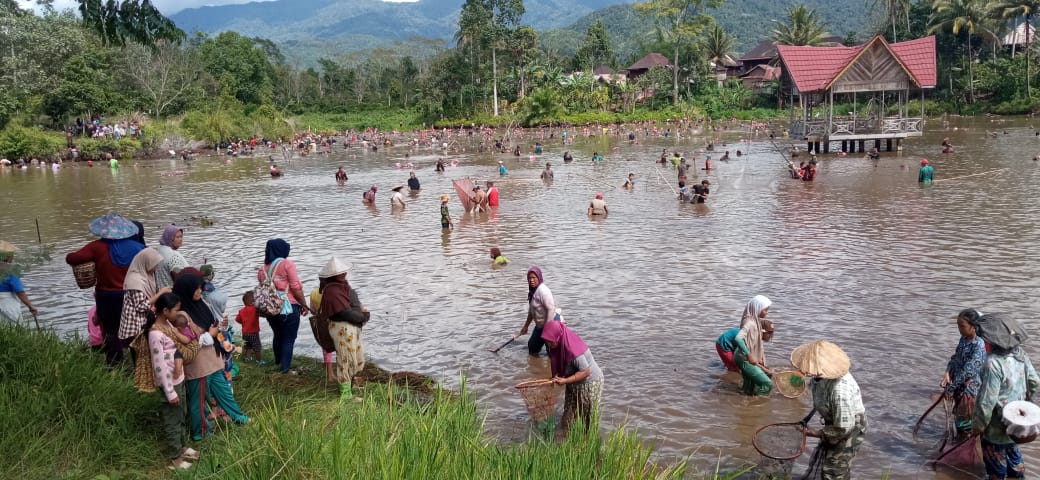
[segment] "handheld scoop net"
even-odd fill
[[[801,396],[807,391],[807,385],[804,377],[801,372],[795,371],[783,371],[775,374],[773,378],[775,388],[780,394],[788,398],[796,398]]]
[[[759,428],[753,436],[752,443],[756,450],[765,457],[777,460],[792,460],[802,456],[806,447],[806,436],[802,424],[798,422],[791,423],[780,423],[767,425]]]
[[[557,396],[554,383],[548,379],[542,379],[522,382],[516,386],[520,393],[524,401],[530,416],[533,421],[540,422],[554,417],[557,400]]]

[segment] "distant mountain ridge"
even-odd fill
[[[414,42],[415,38],[434,39],[449,44],[457,29],[457,18],[465,0],[422,0],[412,3],[390,3],[379,0],[276,0],[270,1],[186,9],[171,16],[178,26],[187,32],[201,31],[211,33],[233,30],[247,36],[268,38],[282,45],[291,58],[311,66],[319,56],[333,57],[353,51],[423,43],[423,52],[427,52],[432,42]],[[627,0],[524,0],[526,12],[522,22],[539,30],[543,45],[564,54],[573,54],[580,45],[585,31],[594,22],[603,21],[612,38],[619,62],[624,63],[640,51],[640,42],[645,42],[654,32],[654,18],[640,15]],[[868,26],[877,22],[868,0],[727,0],[721,8],[706,11],[737,39],[734,49],[738,55],[749,50],[768,36],[776,20],[783,20],[789,7],[801,2],[818,12],[832,35],[844,36],[854,31],[861,41],[870,37]]]
[[[183,10],[170,17],[182,29],[188,32],[200,31],[211,33],[233,30],[245,35],[269,38],[277,42],[299,42],[316,39],[334,39],[347,36],[364,35],[398,40],[416,36],[449,40],[457,29],[457,19],[464,0],[423,0],[407,3],[372,0],[276,0],[276,1],[192,8]],[[625,0],[526,0],[524,22],[540,30],[565,27],[582,16],[601,8],[625,2]]]

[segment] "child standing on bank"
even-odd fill
[[[180,308],[180,299],[176,294],[165,293],[156,300],[154,318],[145,325],[148,338],[153,381],[164,401],[161,407],[163,437],[162,441],[164,454],[170,459],[172,469],[186,469],[192,466],[191,461],[199,460],[199,452],[185,446],[185,409],[181,399],[185,399],[184,372],[176,372],[175,360],[179,355],[175,340],[177,333],[171,322],[177,315]]]
[[[254,304],[254,293],[248,290],[242,297],[244,307],[240,309],[235,318],[236,322],[242,325],[242,337],[245,343],[245,359],[249,359],[249,354],[252,353],[253,359],[261,366],[266,364],[262,359],[262,345],[260,337],[259,316]]]

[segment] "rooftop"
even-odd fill
[[[909,77],[914,86],[921,88],[935,87],[936,81],[936,60],[935,37],[931,36],[914,40],[889,44],[882,36],[878,35],[862,45],[851,47],[838,46],[830,47],[814,47],[778,45],[777,49],[782,61],[799,92],[810,92],[826,90],[858,61],[862,53],[874,44],[887,51]]]

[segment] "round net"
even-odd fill
[[[555,387],[553,380],[543,379],[523,382],[515,386],[517,387],[524,401],[530,416],[534,422],[540,422],[554,417],[557,398]]]
[[[790,398],[795,398],[799,397],[805,393],[807,389],[807,385],[804,377],[799,371],[784,371],[775,374],[773,378],[774,386],[779,393],[784,396]]]
[[[771,459],[782,460],[791,460],[799,457],[804,451],[806,443],[805,436],[800,423],[782,423],[763,426],[755,433],[752,444],[760,454]]]

